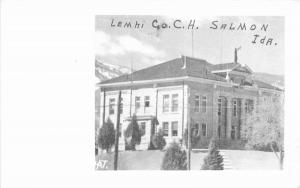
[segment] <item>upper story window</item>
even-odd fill
[[[222,112],[222,100],[220,97],[218,100],[218,116],[221,116]]]
[[[249,99],[248,98],[245,102],[245,113],[251,113],[253,111],[254,107],[254,101]]]
[[[169,95],[163,95],[163,112],[169,112]]]
[[[172,128],[171,126],[172,130],[172,136],[178,136],[178,121],[176,121],[172,122],[172,126],[171,124]]]
[[[202,96],[201,99],[201,112],[204,113],[206,112],[207,101],[207,97],[206,96]]]
[[[245,113],[248,113],[249,111],[249,103],[247,99],[245,102]]]
[[[177,112],[178,110],[178,94],[172,94],[172,112]]]
[[[237,99],[233,100],[233,114],[235,118],[237,115],[237,100],[235,100]]]
[[[114,98],[110,98],[109,101],[109,115],[113,115],[114,113],[115,99]]]
[[[146,108],[150,107],[150,97],[149,96],[145,96],[144,99],[144,107]]]
[[[194,112],[199,112],[200,106],[200,96],[199,95],[195,95],[195,103]]]
[[[138,111],[140,108],[140,98],[141,97],[137,96],[135,98],[135,111]]]
[[[167,122],[163,122],[163,136],[168,136],[169,128],[169,123]]]

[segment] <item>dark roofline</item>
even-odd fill
[[[131,75],[136,74],[150,68],[154,68],[168,63],[172,61],[178,60],[182,58],[176,58],[171,60],[158,64],[148,67],[135,71],[130,74],[125,74],[111,79],[100,82],[100,84],[104,84],[108,82],[111,83],[109,82],[114,82],[112,81],[119,79],[117,78],[126,77],[124,76],[128,77],[133,76]],[[131,81],[130,79],[129,81]]]

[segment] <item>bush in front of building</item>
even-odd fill
[[[215,139],[212,139],[209,146],[208,155],[204,158],[204,162],[202,166],[201,165],[201,170],[222,170],[224,169],[223,164],[223,157],[221,156],[217,147],[217,144]]]
[[[166,142],[163,136],[163,132],[160,128],[159,131],[153,135],[151,141],[155,149],[157,149],[161,150],[165,147],[166,143]]]
[[[106,122],[103,124],[99,130],[98,140],[98,144],[100,148],[109,152],[112,146],[114,145],[115,141],[115,132],[114,125],[110,119],[108,118]]]
[[[125,135],[127,143],[127,145],[129,145],[131,149],[131,150],[135,150],[135,146],[139,144],[140,144],[142,135],[137,122],[137,118],[136,115],[133,115],[131,122],[128,126],[126,130],[125,131]]]
[[[164,170],[187,170],[187,157],[186,152],[182,149],[178,143],[173,142],[170,145],[167,149],[162,162],[161,169]]]

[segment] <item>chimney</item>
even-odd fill
[[[237,63],[237,57],[238,59],[237,54],[237,48],[235,48],[234,53],[234,63]]]
[[[238,60],[237,51],[241,49],[241,46],[237,48],[235,48],[234,53],[234,63],[238,63]]]

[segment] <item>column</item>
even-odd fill
[[[240,100],[241,102],[240,111],[240,115],[239,126],[237,132],[237,138],[240,139],[241,135],[241,133],[242,127],[245,121],[246,114],[245,109],[245,99],[241,98]]]
[[[212,136],[218,138],[218,116],[217,111],[218,109],[217,104],[219,96],[218,97],[217,92],[214,92],[213,96],[212,109],[212,117],[213,121],[212,122],[213,126],[212,127]]]
[[[232,98],[228,96],[227,99],[227,111],[226,118],[227,134],[227,138],[230,139],[231,139],[231,125],[232,109]]]

